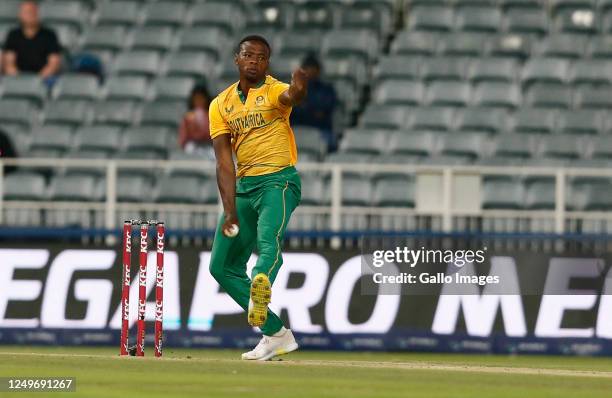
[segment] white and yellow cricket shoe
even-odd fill
[[[278,356],[297,350],[298,345],[290,329],[283,328],[278,332],[271,336],[264,336],[253,350],[242,354],[242,360],[255,360],[266,361]]]
[[[266,322],[267,316],[268,306],[271,300],[271,284],[269,278],[264,273],[260,273],[255,276],[251,282],[250,293],[250,297],[248,311],[248,322],[251,326],[260,327]]]

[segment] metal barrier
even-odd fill
[[[459,229],[471,219],[483,220],[510,219],[544,220],[552,223],[552,228],[534,232],[547,232],[559,234],[577,232],[572,226],[572,222],[589,220],[607,222],[612,221],[612,212],[566,210],[565,195],[568,188],[567,179],[571,177],[599,177],[612,178],[612,170],[592,168],[569,168],[497,166],[444,166],[422,165],[301,163],[297,167],[302,174],[315,173],[329,176],[330,205],[304,205],[299,207],[296,214],[322,215],[325,220],[325,231],[342,231],[342,217],[351,215],[373,217],[410,217],[428,220],[426,228],[417,222],[412,229],[427,229],[435,231],[448,232]],[[192,204],[141,202],[122,203],[117,201],[117,186],[118,170],[154,169],[166,173],[172,170],[198,170],[215,177],[215,162],[194,160],[176,160],[170,161],[144,160],[68,159],[8,158],[0,160],[0,226],[4,223],[3,217],[6,212],[20,209],[43,210],[78,210],[91,211],[103,214],[103,222],[88,227],[111,229],[118,228],[122,220],[118,216],[118,212],[150,212],[155,219],[158,212],[186,212],[192,214],[219,214],[221,204]],[[4,166],[16,166],[23,171],[34,168],[73,169],[105,169],[106,195],[103,202],[61,201],[28,201],[4,200]],[[555,210],[502,210],[482,209],[479,203],[469,210],[453,208],[453,187],[461,177],[470,176],[482,180],[482,175],[491,176],[549,177],[555,179]],[[396,173],[418,178],[423,175],[438,176],[441,180],[441,207],[436,209],[413,207],[343,206],[342,178],[348,172],[365,176],[377,173]],[[504,232],[526,232],[509,230]]]

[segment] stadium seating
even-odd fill
[[[68,129],[64,126],[56,126],[53,125],[49,126],[44,126],[37,128],[33,134],[32,144],[31,142],[30,150],[44,150],[55,151],[59,154],[63,154],[69,151],[73,144],[74,137],[71,129]]]
[[[516,134],[504,134],[496,138],[495,145],[494,154],[499,157],[524,158],[530,158],[533,154],[535,143],[534,136],[523,136]]]
[[[174,33],[171,27],[164,26],[146,26],[136,30],[133,34],[131,45],[131,49],[135,51],[141,50],[145,51],[149,50],[156,51],[161,54],[163,54],[171,49],[175,41]]]
[[[164,128],[146,127],[129,128],[124,132],[126,143],[126,151],[129,153],[137,151],[149,151],[158,153],[160,156],[165,158],[167,155],[167,150],[169,142],[169,135],[168,130]]]
[[[215,62],[213,57],[206,53],[184,52],[178,52],[170,55],[167,60],[167,65],[166,74],[169,76],[175,76],[196,78],[201,79],[215,73]]]
[[[468,78],[471,82],[476,83],[488,81],[491,82],[499,82],[510,83],[515,81],[518,68],[517,69],[517,64],[514,60],[505,58],[485,57],[473,60]]]
[[[46,96],[46,89],[41,79],[35,75],[20,75],[12,77],[8,76],[3,79],[2,84],[2,97],[9,99],[24,99],[30,101],[38,107],[40,107],[44,101]]]
[[[191,9],[190,16],[193,27],[194,26],[218,27],[222,29],[228,34],[233,34],[243,27],[245,23],[245,18],[241,8],[229,2],[221,3],[207,3],[198,3]]]
[[[386,178],[376,181],[372,202],[373,206],[404,207],[414,207],[415,191],[414,181],[411,179],[403,177],[405,178]]]
[[[98,182],[93,176],[72,175],[64,176],[59,175],[54,177],[50,184],[49,191],[49,195],[51,199],[62,201],[92,201],[99,200],[100,196],[100,190]]]
[[[105,126],[87,126],[79,129],[76,134],[77,140],[77,147],[79,150],[102,151],[108,155],[112,155],[120,149],[122,140],[122,133],[119,127]]]
[[[299,155],[301,159],[304,155],[311,156],[316,162],[322,159],[326,152],[326,147],[321,139],[321,134],[319,130],[315,128],[303,126],[295,126],[293,129],[297,145],[299,149]]]
[[[504,119],[505,113],[487,108],[469,107],[457,112],[457,117],[455,121],[455,126],[458,131],[470,131],[492,133],[496,133],[500,132],[505,124]]]
[[[116,26],[131,27],[135,25],[139,22],[141,12],[139,8],[140,6],[137,2],[127,1],[114,1],[103,2],[98,6],[97,19],[96,21],[99,26]]]
[[[176,129],[178,126],[181,114],[185,109],[185,105],[184,101],[174,102],[162,101],[164,102],[153,102],[145,104],[142,111],[141,125],[158,126],[162,126]]]
[[[93,124],[124,127],[133,124],[136,116],[136,107],[133,101],[102,101],[96,103],[94,107]]]
[[[92,75],[78,74],[69,74],[63,76],[54,87],[54,98],[60,100],[68,100],[72,99],[79,100],[90,100],[92,101],[98,99],[100,95],[100,89],[98,79]]]
[[[103,26],[95,26],[89,29],[84,33],[82,41],[82,48],[84,51],[107,50],[111,51],[115,53],[123,49],[125,45],[126,30],[121,26]]]
[[[523,185],[514,181],[506,181],[492,180],[492,181],[484,181],[482,205],[484,209],[519,209],[523,208],[524,198],[525,194]]]
[[[569,134],[583,134],[596,135],[604,132],[604,115],[601,111],[583,110],[577,110],[572,112],[564,112],[559,115],[559,132]]]
[[[150,78],[159,73],[161,62],[161,57],[157,52],[151,51],[135,51],[133,52],[127,52],[119,54],[115,62],[114,69],[114,73],[121,75],[128,75],[143,76]]]
[[[436,148],[437,138],[435,133],[425,131],[423,132],[413,132],[404,134],[403,132],[399,132],[394,135],[392,140],[390,140],[391,145],[390,148],[393,154],[410,155],[415,155],[421,158],[430,157]]]
[[[183,51],[202,52],[213,55],[216,60],[220,60],[222,52],[231,44],[226,33],[222,29],[213,27],[190,27],[182,30],[178,38],[179,49]]]
[[[165,77],[161,77],[155,80],[153,87],[153,98],[157,101],[161,101],[165,100],[172,101],[178,101],[185,100],[189,95],[195,83],[194,79],[187,77],[178,77],[169,76]]]
[[[144,24],[151,26],[159,26],[175,28],[182,26],[187,13],[187,5],[183,3],[174,1],[173,2],[167,1],[151,3],[146,6],[144,20]]]
[[[82,3],[78,1],[73,1],[64,0],[60,1],[47,1],[42,3],[40,7],[40,13],[41,17],[46,23],[53,24],[61,24],[70,26],[82,31],[82,29],[89,16],[89,12],[86,6]]]
[[[105,96],[106,100],[124,100],[143,101],[147,98],[149,87],[147,79],[141,76],[113,76],[107,81],[105,86],[106,90]]]
[[[192,158],[176,149],[176,130],[194,83],[204,81],[213,95],[237,80],[232,55],[236,41],[246,33],[265,33],[273,47],[271,73],[286,82],[306,53],[313,52],[323,60],[323,77],[335,85],[341,104],[336,130],[341,136],[338,153],[329,153],[318,131],[300,126],[294,128],[301,161],[356,163],[376,162],[433,165],[501,165],[607,167],[612,156],[609,111],[612,107],[612,1],[497,0],[493,1],[412,0],[401,2],[402,14],[393,1],[350,0],[346,2],[313,0],[203,1],[97,1],[44,0],[40,10],[45,22],[56,28],[67,53],[90,52],[105,60],[105,78],[70,73],[62,74],[49,94],[46,86],[34,75],[0,79],[0,121],[22,153],[37,157],[176,159]],[[370,174],[350,170],[344,180],[344,205],[415,207],[414,178],[371,178]],[[483,204],[486,209],[553,209],[554,192],[548,180],[486,177]],[[214,203],[217,194],[203,173],[178,173],[179,183],[148,170],[134,176],[120,174],[119,186],[155,190],[159,202]],[[56,170],[49,183],[33,188],[35,200],[62,197],[56,188],[67,182],[54,178],[81,176],[94,193],[74,193],[83,200],[99,200],[100,171]],[[591,210],[611,208],[611,204],[597,197],[609,186],[594,185],[567,198],[572,209]],[[329,204],[328,179],[311,172],[302,202],[315,205]],[[18,1],[0,1],[0,36],[14,24]],[[163,192],[198,180],[192,192]],[[323,223],[314,216],[299,220],[300,228]],[[343,218],[344,225],[364,225],[362,217]],[[143,201],[125,190],[120,201]],[[28,181],[40,181],[34,173]]]
[[[4,195],[7,200],[42,200],[46,197],[47,189],[45,178],[41,175],[34,173],[29,173],[21,172],[12,174],[6,177],[4,185]]]
[[[191,203],[189,204],[203,203],[208,196],[203,196],[202,194],[205,190],[202,180],[194,176],[190,177],[186,176],[178,177],[175,176],[171,177],[166,176],[162,178],[158,185],[158,194],[156,198],[156,202],[177,203]]]
[[[7,23],[14,23],[15,18],[18,14],[19,10],[19,6],[21,2],[17,0],[7,0],[0,3],[0,22]]]
[[[75,127],[84,124],[88,121],[90,114],[90,105],[88,101],[78,100],[58,100],[48,102],[44,111],[44,120],[45,124],[54,124],[52,125]]]

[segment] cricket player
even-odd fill
[[[224,209],[215,234],[210,265],[211,274],[225,290],[243,309],[248,310],[248,323],[261,329],[263,337],[255,349],[241,355],[244,360],[266,360],[296,350],[298,346],[291,331],[284,326],[279,316],[268,309],[271,298],[271,287],[282,263],[281,247],[290,216],[298,205],[301,197],[301,181],[295,168],[297,152],[294,136],[289,123],[289,117],[293,106],[299,103],[306,95],[308,78],[304,70],[298,69],[293,73],[291,85],[279,81],[267,74],[271,52],[270,46],[263,36],[252,35],[242,39],[238,45],[234,60],[239,72],[239,80],[220,93],[211,103],[209,108],[210,130],[217,163],[217,181]],[[255,246],[259,256],[250,278],[246,273],[246,264]],[[237,165],[235,169],[232,153],[236,155]]]

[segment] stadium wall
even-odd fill
[[[427,289],[416,293],[402,287],[398,294],[375,288],[364,256],[357,250],[306,252],[287,252],[274,286],[273,307],[294,330],[303,349],[434,351],[440,352],[531,353],[595,355],[612,355],[612,273],[606,265],[611,257],[604,253],[590,255],[565,253],[561,256],[528,250],[508,252],[491,248],[487,250],[487,265],[472,271],[480,275],[492,274],[495,267],[503,266],[504,272],[517,282],[519,292],[496,294],[485,286],[459,294],[442,285],[429,285]],[[0,344],[119,345],[121,252],[107,247],[87,247],[66,243],[49,242],[32,245],[0,242]],[[242,311],[218,286],[208,271],[210,252],[193,248],[179,248],[166,251],[164,290],[164,326],[166,347],[250,347],[259,339],[257,333],[247,327]],[[138,284],[133,284],[131,292],[131,323],[135,322]],[[153,290],[155,252],[149,252],[149,291]],[[155,302],[147,302],[147,321],[153,321]],[[445,264],[430,264],[430,273],[444,272]],[[152,347],[152,328],[148,328],[148,346]],[[256,260],[254,255],[248,263],[251,268]]]

